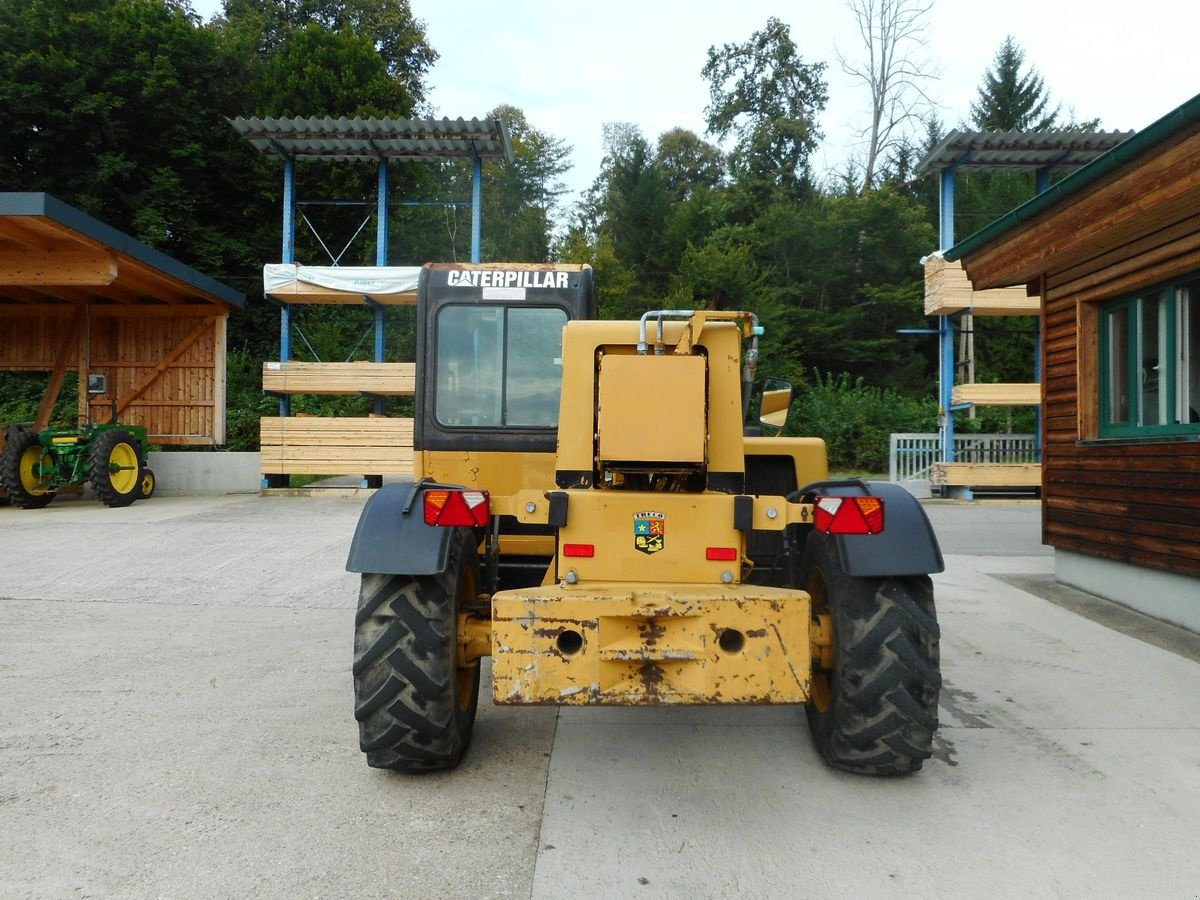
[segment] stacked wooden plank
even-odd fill
[[[412,396],[415,388],[415,364],[409,363],[350,362],[346,363],[282,362],[267,361],[263,365],[263,390],[275,394],[347,395],[364,394],[379,396]]]
[[[1040,308],[1040,296],[1028,297],[1024,286],[1001,288],[974,292],[960,261],[947,261],[936,253],[925,258],[925,299],[924,310],[926,315],[946,315],[967,311],[977,315],[997,316],[1014,315],[1038,315]]]
[[[1036,383],[999,383],[991,384],[978,383],[954,385],[952,393],[952,403],[957,404],[969,403],[979,406],[1038,406],[1041,402],[1041,386]]]
[[[409,418],[375,417],[335,417],[292,416],[288,417],[265,417],[259,420],[262,474],[359,474],[363,475],[410,474],[413,470],[413,420]]]
[[[365,298],[377,304],[386,306],[403,305],[415,305],[417,298],[416,291],[397,293],[370,292],[358,293],[298,281],[286,287],[272,289],[271,296],[285,303],[331,305],[363,305]]]
[[[1041,466],[1036,464],[953,463],[934,463],[931,472],[931,483],[936,486],[977,487],[1006,487],[1021,488],[1040,487],[1042,483],[1041,476]]]

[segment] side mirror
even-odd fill
[[[790,382],[779,378],[769,377],[763,381],[761,394],[759,420],[760,424],[780,431],[786,424],[793,396],[793,387]]]

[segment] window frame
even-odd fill
[[[1190,312],[1194,314],[1200,294],[1200,272],[1149,287],[1099,304],[1097,359],[1098,387],[1097,434],[1100,439],[1125,438],[1153,438],[1200,434],[1200,423],[1178,421],[1181,411],[1179,394],[1181,359],[1187,356],[1181,352],[1181,324],[1186,317],[1183,313],[1185,296],[1191,296]],[[1158,401],[1170,420],[1164,424],[1145,424],[1146,380],[1143,362],[1147,355],[1143,345],[1145,306],[1150,300],[1156,300],[1159,308],[1157,330],[1159,344],[1157,390],[1166,396]],[[1127,326],[1120,352],[1123,359],[1128,391],[1126,419],[1113,422],[1110,409],[1114,399],[1113,322],[1122,311],[1126,314]],[[1195,329],[1199,323],[1190,320],[1188,325]]]
[[[506,422],[509,406],[507,401],[509,385],[510,315],[511,311],[556,311],[562,314],[562,328],[571,321],[571,312],[565,305],[553,302],[539,303],[494,301],[490,302],[449,302],[440,305],[435,313],[432,330],[433,345],[435,349],[431,418],[433,426],[446,432],[549,433],[557,431],[557,408],[555,423],[550,425],[510,424]],[[499,422],[495,424],[449,424],[440,417],[441,394],[439,374],[444,350],[441,343],[443,317],[449,310],[461,310],[496,309],[502,316],[502,350],[500,362]],[[560,369],[559,396],[561,402],[561,373]],[[561,343],[558,358],[561,366]]]

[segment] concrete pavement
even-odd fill
[[[356,577],[341,570],[362,499],[162,497],[121,510],[65,499],[37,512],[0,508],[0,896],[343,897],[1196,897],[1200,892],[1200,664],[1044,601],[1004,579],[1036,587],[1052,571],[1035,504],[929,506],[947,554],[948,572],[935,577],[945,679],[938,753],[918,776],[897,780],[864,779],[825,769],[812,748],[800,708],[503,710],[482,702],[472,748],[459,771],[414,779],[367,769],[356,746],[349,668]]]

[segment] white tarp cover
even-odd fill
[[[266,264],[263,269],[264,289],[266,293],[287,292],[298,282],[359,295],[394,294],[413,292],[417,290],[420,267],[320,267],[291,264]]]

